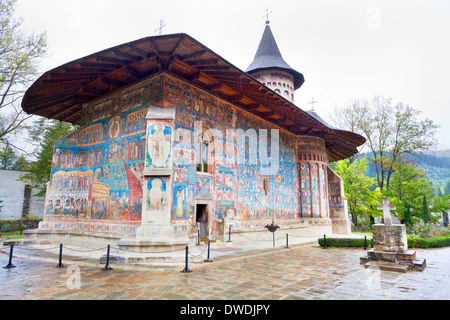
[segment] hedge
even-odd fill
[[[408,248],[423,248],[421,249],[430,248],[436,248],[441,247],[450,246],[450,236],[442,237],[436,237],[427,239],[414,237],[407,235]],[[326,243],[327,247],[333,248],[342,247],[365,247],[365,239],[343,238],[326,238]],[[367,247],[373,247],[373,239],[367,239]],[[323,247],[324,245],[324,238],[319,238],[318,241],[319,245]]]
[[[435,237],[426,239],[408,235],[407,238],[408,244],[408,248],[437,248],[441,247],[450,246],[450,236]]]
[[[327,247],[333,247],[331,248],[338,247],[365,247],[365,239],[355,238],[326,238],[326,243]],[[368,238],[367,241],[367,247],[373,247],[373,240]],[[319,237],[318,242],[320,246],[324,246],[324,238],[320,238]]]

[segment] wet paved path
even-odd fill
[[[268,300],[293,299],[400,300],[408,299],[421,300],[450,300],[450,248],[417,250],[417,256],[427,260],[427,267],[423,272],[415,271],[404,273],[366,269],[359,263],[359,257],[365,254],[363,249],[322,249],[316,245],[309,244],[288,249],[280,248],[241,251],[237,250],[235,254],[219,257],[211,263],[189,264],[190,273],[182,273],[183,266],[155,267],[110,264],[113,270],[102,271],[103,265],[99,263],[88,263],[81,261],[63,261],[65,268],[55,268],[57,261],[42,260],[19,258],[23,250],[15,248],[13,263],[16,267],[11,269],[0,268],[0,299],[17,300],[23,299],[30,300],[38,299],[45,300],[92,300],[109,299],[128,300],[133,299],[182,300]],[[8,262],[8,247],[3,247],[0,256],[0,266],[6,266]]]

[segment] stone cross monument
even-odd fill
[[[373,249],[369,250],[366,257],[361,257],[361,262],[367,267],[385,268],[386,270],[406,272],[409,268],[415,268],[422,271],[426,265],[425,259],[417,260],[415,251],[409,251],[407,242],[405,225],[401,224],[392,224],[391,211],[396,209],[395,205],[389,203],[389,197],[382,197],[382,204],[377,206],[377,210],[383,210],[384,224],[375,224],[372,226],[373,240]]]
[[[396,210],[396,206],[392,204],[389,203],[389,198],[387,197],[382,197],[382,204],[377,206],[378,211],[379,210],[383,210],[383,214],[384,222],[385,225],[392,225],[391,214],[390,210]]]

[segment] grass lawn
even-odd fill
[[[361,231],[352,231],[353,234],[360,234],[365,235],[372,236],[372,232],[370,231],[363,232]]]
[[[23,235],[21,235],[20,231],[17,231],[13,232],[3,232],[1,236],[0,237],[2,239],[12,239],[23,238]]]

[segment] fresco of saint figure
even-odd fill
[[[183,217],[184,213],[183,209],[184,205],[184,202],[185,198],[184,193],[181,187],[179,187],[177,192],[176,193],[176,212],[176,216],[180,218]]]
[[[149,189],[149,194],[148,192],[149,197],[148,202],[148,210],[153,211],[157,211],[161,210],[165,207],[166,201],[165,202],[166,196],[166,186],[165,181],[164,181],[159,178],[153,178],[148,182]]]
[[[162,122],[158,122],[153,125],[149,127],[147,141],[147,154],[149,158],[149,165],[153,167],[163,168],[168,167],[167,163],[169,159],[171,146],[171,128],[167,126]]]

